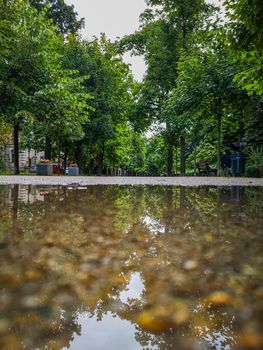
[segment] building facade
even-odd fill
[[[21,169],[26,169],[33,168],[35,167],[37,162],[42,158],[40,157],[44,157],[44,152],[38,152],[34,150],[31,150],[27,149],[25,150],[21,150],[19,153],[19,165]],[[4,166],[5,168],[9,170],[13,170],[14,168],[14,145],[10,144],[11,145],[0,145],[0,158],[2,167]]]

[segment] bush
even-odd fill
[[[211,167],[216,166],[217,162],[217,154],[216,145],[211,143],[206,140],[202,140],[197,147],[196,152],[196,160],[198,161],[203,160],[207,160],[209,163]],[[187,159],[187,164],[189,168],[193,168],[194,160],[194,153],[193,151]]]
[[[0,171],[2,172],[6,171],[6,165],[4,161],[3,156],[2,158],[0,154]]]
[[[250,148],[248,154],[248,158],[246,170],[246,174],[247,176],[258,177],[263,177],[263,147],[258,147],[254,148]]]

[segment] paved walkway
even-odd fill
[[[98,185],[162,185],[185,186],[263,186],[263,179],[249,178],[203,177],[110,177],[80,176],[76,177],[68,176],[14,176],[10,175],[8,176],[0,176],[0,185],[16,184],[25,185],[60,185],[64,186],[77,185],[81,186]]]

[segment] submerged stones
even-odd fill
[[[188,260],[186,261],[185,261],[183,266],[186,271],[190,271],[195,270],[198,266],[198,261],[194,260]]]
[[[160,333],[166,331],[170,328],[176,328],[186,323],[189,317],[189,314],[187,305],[184,301],[174,299],[169,302],[165,305],[158,305],[140,313],[135,320],[137,324],[145,330],[155,333]]]
[[[213,307],[228,305],[232,303],[233,301],[233,299],[230,294],[227,293],[223,291],[216,291],[212,293],[208,295],[208,296],[205,300],[205,304],[209,306],[211,305]]]
[[[29,349],[39,348],[58,349],[70,347],[74,337],[82,332],[79,321],[80,314],[91,319],[99,335],[101,322],[108,314],[136,330],[131,334],[143,348],[154,339],[157,348],[200,349],[214,349],[211,344],[224,340],[225,349],[235,349],[256,350],[263,348],[261,335],[262,287],[260,280],[263,262],[259,247],[262,237],[263,216],[253,217],[253,192],[243,204],[228,202],[221,206],[217,189],[195,189],[128,187],[97,187],[80,190],[72,189],[50,188],[48,196],[38,195],[40,190],[31,188],[25,202],[3,207],[0,200],[0,253],[0,292],[0,349],[9,348],[20,350],[22,344]]]

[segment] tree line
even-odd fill
[[[14,141],[14,172],[19,174],[19,149],[24,147],[37,150],[45,150],[45,159],[63,159],[65,163],[76,161],[83,171],[102,173],[104,166],[115,167],[122,167],[126,164],[136,171],[138,153],[133,151],[140,142],[141,136],[133,129],[129,119],[129,112],[133,103],[133,79],[128,65],[123,62],[122,57],[117,51],[115,44],[110,42],[104,35],[91,41],[81,40],[79,30],[83,24],[83,20],[78,20],[73,7],[67,5],[62,1],[39,1],[11,0],[0,2],[0,46],[1,50],[0,65],[0,100],[1,134],[12,132]]]
[[[194,171],[197,161],[206,159],[220,169],[220,157],[223,150],[228,150],[233,141],[242,141],[247,144],[248,162],[247,175],[259,176],[263,174],[263,106],[262,55],[263,41],[261,21],[263,17],[263,5],[257,0],[231,0],[221,1],[221,9],[203,0],[146,0],[147,7],[140,17],[140,26],[137,31],[114,42],[109,41],[104,34],[90,41],[81,39],[80,32],[85,20],[78,18],[73,6],[54,0],[0,0],[0,127],[1,139],[12,131],[14,143],[14,172],[19,174],[19,148],[44,149],[46,159],[58,159],[58,163],[77,162],[82,173],[103,174],[106,168],[122,168],[131,173],[144,173],[150,175],[165,175],[184,174]],[[142,82],[135,82],[128,65],[124,63],[122,56],[127,51],[144,57],[147,68]]]
[[[142,127],[147,127],[154,122],[160,129],[150,141],[150,148],[160,150],[151,156],[150,163],[154,172],[161,169],[164,174],[173,175],[176,170],[184,175],[188,167],[194,167],[197,160],[207,159],[220,170],[220,156],[224,149],[230,150],[229,145],[234,141],[243,141],[247,143],[249,152],[248,173],[255,175],[262,174],[262,145],[263,141],[262,126],[262,64],[262,29],[263,7],[261,2],[245,0],[244,1],[234,0],[221,1],[221,9],[203,0],[150,0],[146,2],[148,7],[141,16],[141,27],[137,32],[121,40],[121,47],[134,53],[143,55],[147,64],[147,71],[140,92],[136,108],[139,114],[144,116]],[[167,158],[166,164],[159,160]]]

